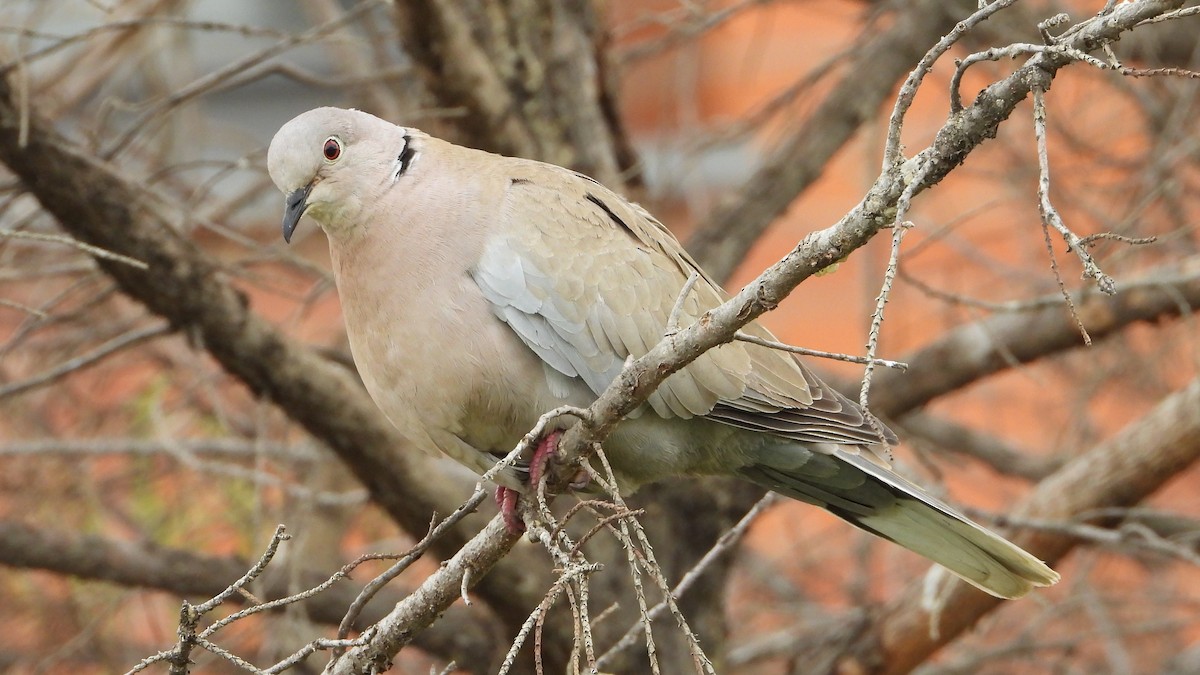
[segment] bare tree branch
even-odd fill
[[[898,425],[907,441],[926,441],[937,445],[940,451],[969,456],[985,463],[997,473],[1021,477],[1032,482],[1040,481],[1054,472],[1063,464],[1059,457],[1045,457],[1023,453],[996,438],[921,412],[914,412],[899,418]]]
[[[880,413],[892,417],[900,417],[937,397],[1019,363],[1028,363],[1052,353],[1083,345],[1083,340],[1073,320],[1059,303],[1028,312],[996,315],[986,320],[962,326],[945,334],[933,343],[901,359],[911,367],[905,374],[881,372],[877,375],[871,403]],[[1178,272],[1134,281],[1109,297],[1095,292],[1082,294],[1077,311],[1092,336],[1097,339],[1113,335],[1134,323],[1152,321],[1200,309],[1200,275],[1189,268]]]
[[[860,43],[844,66],[842,78],[795,134],[781,143],[757,171],[746,179],[736,195],[726,201],[704,222],[699,225],[687,244],[688,249],[715,279],[726,279],[767,227],[809,186],[820,176],[831,158],[861,127],[873,117],[928,47],[949,31],[974,3],[912,0],[897,4],[894,10],[895,23],[884,31],[875,26],[860,38]]]
[[[614,91],[605,80],[608,70],[598,18],[592,2],[558,3],[547,0],[512,4],[497,12],[483,6],[451,0],[420,0],[396,4],[402,43],[415,60],[427,88],[443,105],[464,107],[469,113],[454,120],[464,143],[507,155],[528,157],[578,169],[613,187],[625,184],[622,173],[632,162],[632,155],[615,112]]]
[[[395,654],[412,641],[415,635],[432,624],[450,605],[460,598],[464,590],[473,586],[494,566],[516,539],[507,529],[502,517],[497,516],[455,555],[394,608],[383,620],[375,624],[375,636],[365,646],[352,649],[333,664],[330,674],[380,672],[389,668]]]
[[[109,340],[88,353],[77,356],[48,370],[26,379],[0,386],[0,399],[26,392],[30,390],[50,384],[72,373],[88,367],[114,354],[165,334],[168,332],[166,326],[154,325],[132,330]]]
[[[125,586],[157,589],[183,596],[216,596],[243,574],[250,564],[245,559],[202,556],[189,551],[159,547],[150,543],[122,542],[92,535],[67,535],[0,519],[0,564],[13,567],[48,570],[84,579],[105,581]],[[448,616],[414,638],[414,646],[457,662],[460,667],[475,672],[491,672],[503,654],[504,639],[477,614],[462,608],[450,608]],[[346,581],[303,601],[304,612],[313,621],[336,626],[360,590]],[[254,589],[264,601],[282,598],[290,594],[293,581],[288,575],[268,574],[263,587]],[[388,591],[367,606],[360,618],[366,625],[378,621],[403,595]],[[305,585],[316,586],[326,575],[313,571],[299,574]],[[244,602],[245,598],[234,595],[231,601]]]
[[[1069,521],[1102,509],[1132,506],[1152,494],[1166,482],[1200,458],[1200,380],[1196,380],[1162,402],[1152,412],[1107,441],[1074,460],[1044,481],[1014,510],[1014,519]],[[952,589],[940,599],[935,631],[931,630],[931,619],[921,600],[924,590],[919,582],[881,609],[849,650],[827,655],[820,646],[806,657],[822,663],[823,658],[837,664],[828,672],[892,674],[907,673],[1002,602],[955,581]],[[1023,531],[1012,540],[1052,565],[1063,558],[1079,540],[1051,530]]]

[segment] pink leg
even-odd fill
[[[526,528],[523,522],[517,512],[517,506],[519,495],[517,491],[501,486],[497,486],[495,493],[495,498],[501,514],[510,533],[515,534],[520,534],[524,532]]]
[[[535,489],[545,473],[550,459],[557,450],[559,438],[563,435],[561,430],[555,430],[542,438],[536,447],[530,462],[529,473],[529,485]]]
[[[562,431],[554,431],[542,438],[535,449],[531,460],[529,472],[529,484],[535,489],[545,472],[550,458],[557,449],[558,441]],[[519,534],[524,532],[526,528],[517,512],[517,504],[520,493],[509,488],[498,486],[495,492],[495,499],[508,529],[512,534]]]

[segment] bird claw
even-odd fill
[[[538,442],[530,462],[529,471],[529,485],[535,490],[542,479],[545,475],[551,458],[557,450],[559,439],[563,433],[557,430],[546,435]],[[526,531],[526,527],[521,516],[518,511],[519,492],[510,488],[498,486],[495,492],[495,499],[507,528],[510,533],[519,535]],[[578,479],[572,482],[572,487]]]
[[[519,535],[525,532],[525,525],[520,515],[517,511],[518,501],[520,492],[503,486],[497,486],[494,496],[508,531],[512,534]]]
[[[529,465],[529,483],[535,490],[545,474],[551,459],[558,450],[558,442],[562,435],[562,430],[554,430],[540,439],[535,449]]]

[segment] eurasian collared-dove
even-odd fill
[[[701,274],[678,315],[685,326],[727,296],[701,271],[667,229],[647,212],[584,175],[557,166],[460,147],[359,111],[321,108],[300,115],[283,126],[271,143],[267,161],[272,180],[286,194],[283,236],[288,241],[302,214],[309,214],[326,232],[352,353],[370,395],[395,426],[415,445],[438,449],[480,473],[511,451],[545,411],[566,404],[585,407],[613,380],[628,356],[639,357],[660,340],[681,289],[694,271]],[[672,475],[732,474],[827,510],[857,526],[925,556],[987,592],[1013,598],[1058,581],[1059,575],[1028,553],[969,520],[888,469],[885,448],[896,440],[883,426],[884,443],[858,406],[831,389],[791,354],[741,341],[716,347],[667,379],[635,415],[621,423],[604,444],[606,453],[624,489]],[[513,490],[524,490],[520,472],[511,470],[498,481]],[[751,322],[743,331],[769,340],[767,330]]]

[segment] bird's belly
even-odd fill
[[[688,475],[719,475],[732,473],[749,462],[748,457],[753,450],[754,436],[719,423],[700,418],[685,420],[677,418],[665,419],[647,409],[639,417],[621,421],[604,445],[609,461],[620,480],[630,488],[671,476]]]

